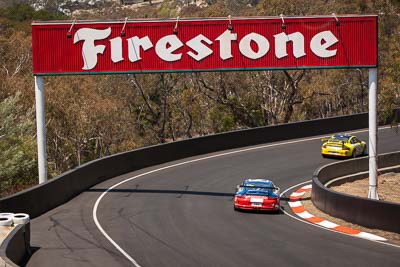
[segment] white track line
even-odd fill
[[[321,138],[321,136],[328,136],[328,134],[324,135],[320,135],[316,137],[300,139],[292,141],[281,142],[272,144],[258,146],[222,153],[182,162],[170,165],[149,171],[132,177],[124,180],[112,186],[102,193],[95,203],[93,210],[93,218],[96,225],[99,230],[110,242],[115,248],[119,251],[136,267],[140,267],[140,265],[125,251],[108,235],[102,227],[98,220],[97,216],[97,212],[100,202],[105,195],[113,189],[118,186],[126,182],[154,173],[162,171],[168,169],[192,163],[225,156],[230,155],[267,148],[309,141],[317,140]],[[355,133],[368,132],[368,128],[363,130],[361,130],[350,132],[351,133]],[[295,217],[294,217],[283,210],[285,214],[298,220],[303,222],[305,222]],[[389,129],[392,126],[386,126],[384,127],[380,127],[379,130]],[[295,186],[288,188],[285,192],[297,186],[296,184]],[[298,184],[304,184],[310,182],[310,181]],[[319,226],[324,229],[323,227]]]
[[[398,245],[393,244],[376,240],[369,239],[369,237],[373,236],[372,234],[366,233],[365,232],[361,235],[359,236],[355,235],[351,235],[341,232],[330,229],[314,223],[309,222],[305,220],[301,219],[296,216],[294,216],[283,209],[281,208],[282,212],[293,219],[294,219],[300,222],[325,230],[344,235],[359,238],[384,245],[393,247],[400,248],[400,246]],[[304,184],[307,184],[312,182],[312,180],[308,180],[310,181],[303,182],[292,186],[288,188],[281,193],[281,197],[287,192]],[[303,219],[304,218],[309,217],[309,216],[314,217],[314,215],[310,214],[306,211],[300,214],[304,215]]]
[[[388,241],[387,239],[380,236],[369,233],[362,232],[362,231],[351,228],[345,227],[326,220],[318,216],[315,216],[305,211],[305,207],[302,205],[301,198],[308,192],[312,190],[312,184],[304,186],[291,193],[290,198],[289,205],[294,213],[298,216],[312,223],[314,223],[324,227],[332,229],[339,232],[343,232],[350,235],[370,239],[377,241]],[[294,202],[297,207],[293,207],[290,203],[297,198],[301,200]]]

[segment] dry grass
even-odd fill
[[[400,173],[389,173],[383,174],[378,177],[378,193],[380,200],[388,201],[393,202],[400,203]],[[334,186],[330,188],[333,190],[344,193],[362,197],[368,197],[368,189],[369,183],[368,178],[364,179],[359,180],[352,182],[346,183],[339,186]]]
[[[398,233],[390,232],[377,229],[372,229],[354,224],[331,216],[321,211],[313,205],[310,199],[311,192],[307,192],[303,197],[302,202],[306,210],[315,216],[322,218],[340,225],[377,235],[388,239],[390,243],[400,245],[400,234]],[[381,200],[400,203],[400,174],[392,173],[387,173],[378,177],[378,193]],[[365,197],[368,195],[368,178],[332,187],[333,190],[356,196]]]

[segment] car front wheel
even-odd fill
[[[362,152],[362,155],[366,155],[366,148],[365,146]]]

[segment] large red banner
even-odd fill
[[[268,69],[332,68],[377,67],[377,16],[332,16],[298,17],[276,17],[193,19],[143,20],[99,21],[71,21],[33,22],[32,27],[33,69],[35,75],[74,74],[174,72],[185,71],[259,70]]]

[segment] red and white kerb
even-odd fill
[[[346,234],[358,237],[375,241],[388,241],[384,238],[373,234],[368,233],[342,226],[315,216],[307,211],[302,204],[301,199],[305,193],[312,189],[312,185],[310,184],[300,188],[294,192],[290,195],[290,199],[288,203],[294,213],[298,216],[307,221],[329,229]]]

